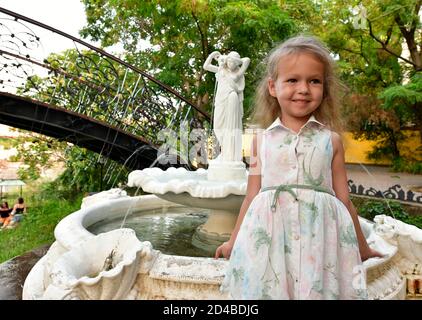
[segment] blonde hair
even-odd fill
[[[324,44],[314,37],[301,35],[289,39],[276,47],[272,50],[264,62],[266,62],[266,68],[265,73],[260,82],[255,93],[254,110],[251,117],[253,124],[257,124],[262,128],[267,128],[275,119],[281,115],[281,110],[278,102],[276,98],[270,95],[269,91],[268,82],[270,78],[276,81],[278,76],[278,64],[281,58],[289,55],[303,53],[311,53],[323,63],[324,67],[323,92],[323,99],[320,106],[313,112],[316,119],[324,124],[334,131],[341,133],[343,128],[339,115],[339,93],[344,87],[340,82],[336,75],[336,64],[329,51]]]

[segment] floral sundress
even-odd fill
[[[259,149],[259,155],[261,163],[261,189],[248,208],[236,239],[221,288],[223,292],[228,292],[231,299],[367,299],[367,293],[363,269],[353,222],[348,210],[340,200],[333,195],[331,166],[333,151],[330,130],[312,116],[297,134],[283,125],[278,117],[263,133]],[[286,192],[277,192],[273,189],[263,190],[280,185],[307,185],[308,189],[294,188]],[[328,192],[316,191],[313,187],[328,190]]]

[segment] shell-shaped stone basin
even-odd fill
[[[84,241],[65,253],[56,261],[52,267],[51,274],[52,283],[53,287],[59,288],[64,291],[71,291],[73,296],[67,298],[74,299],[104,300],[117,299],[122,299],[127,295],[133,285],[139,270],[140,260],[142,256],[148,256],[152,249],[151,243],[147,241],[141,242],[136,236],[135,232],[131,229],[123,228],[100,234]],[[105,262],[113,251],[111,269],[107,270],[104,269]]]

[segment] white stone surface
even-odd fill
[[[118,199],[121,198],[128,197],[127,192],[119,188],[114,188],[109,190],[100,192],[95,194],[94,195],[83,198],[81,206],[82,209],[95,204],[98,203],[104,202],[106,200]]]
[[[51,283],[46,289],[42,297],[44,299],[80,299],[97,300],[122,299],[126,297],[131,290],[139,270],[141,257],[151,259],[150,256],[152,251],[150,242],[141,242],[137,239],[134,231],[130,229],[119,229],[103,233],[86,240],[65,253],[53,263],[49,276],[51,279]],[[105,270],[104,266],[109,256],[111,260],[110,264],[113,267],[109,270]]]
[[[207,179],[207,170],[201,169],[194,171],[188,171],[183,168],[170,168],[164,171],[158,168],[148,168],[141,170],[136,170],[130,173],[128,179],[128,185],[131,187],[141,186],[145,192],[157,194],[164,194],[168,192],[172,192],[178,194],[185,192],[189,193],[192,197],[201,198],[223,198],[232,194],[237,195],[246,195],[247,180],[245,175],[244,180],[226,181],[211,181]]]
[[[246,165],[241,161],[234,162],[236,161],[229,162],[214,160],[209,160],[208,173],[207,177],[209,181],[218,181],[222,183],[226,181],[243,181],[247,180],[247,174]]]

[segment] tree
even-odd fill
[[[378,140],[378,144],[369,157],[387,157],[393,160],[402,158],[397,144],[404,138],[400,129],[413,127],[418,129],[422,140],[422,107],[420,102],[421,88],[417,83],[421,68],[422,42],[421,26],[419,17],[421,0],[332,1],[324,0],[315,2],[306,0],[300,2],[299,8],[290,1],[280,1],[281,7],[296,18],[304,21],[303,30],[308,30],[322,38],[336,55],[342,80],[348,85],[349,91],[344,100],[344,108],[343,113],[347,115],[347,129],[352,130],[356,137]],[[405,83],[411,79],[410,84]]]
[[[68,195],[74,195],[83,192],[88,192],[106,190],[115,187],[121,183],[125,183],[127,179],[128,169],[112,160],[103,158],[99,155],[93,152],[54,138],[49,137],[39,134],[26,132],[26,134],[18,137],[14,140],[14,147],[16,147],[18,152],[12,159],[14,161],[22,161],[25,166],[18,171],[19,177],[24,180],[37,180],[41,175],[42,171],[50,168],[59,162],[64,164],[64,170],[53,183],[56,192]]]
[[[193,101],[201,109],[210,111],[214,85],[214,78],[201,67],[210,53],[216,49],[225,53],[235,50],[242,56],[250,57],[252,62],[249,68],[246,81],[250,85],[245,92],[245,109],[247,114],[249,109],[259,63],[273,46],[296,30],[293,21],[279,8],[278,1],[268,0],[239,1],[215,0],[211,1],[199,0],[178,0],[174,1],[152,0],[147,1],[125,0],[84,0],[88,24],[81,32],[82,37],[89,37],[96,41],[100,40],[105,47],[121,42],[125,50],[125,58],[128,62],[145,70]]]
[[[15,138],[13,144],[17,151],[17,154],[10,159],[13,161],[22,161],[25,166],[20,168],[18,172],[20,179],[25,180],[37,180],[41,175],[42,171],[50,168],[58,162],[62,162],[65,160],[61,151],[66,147],[65,143],[56,139],[33,133],[26,132],[25,134]]]

